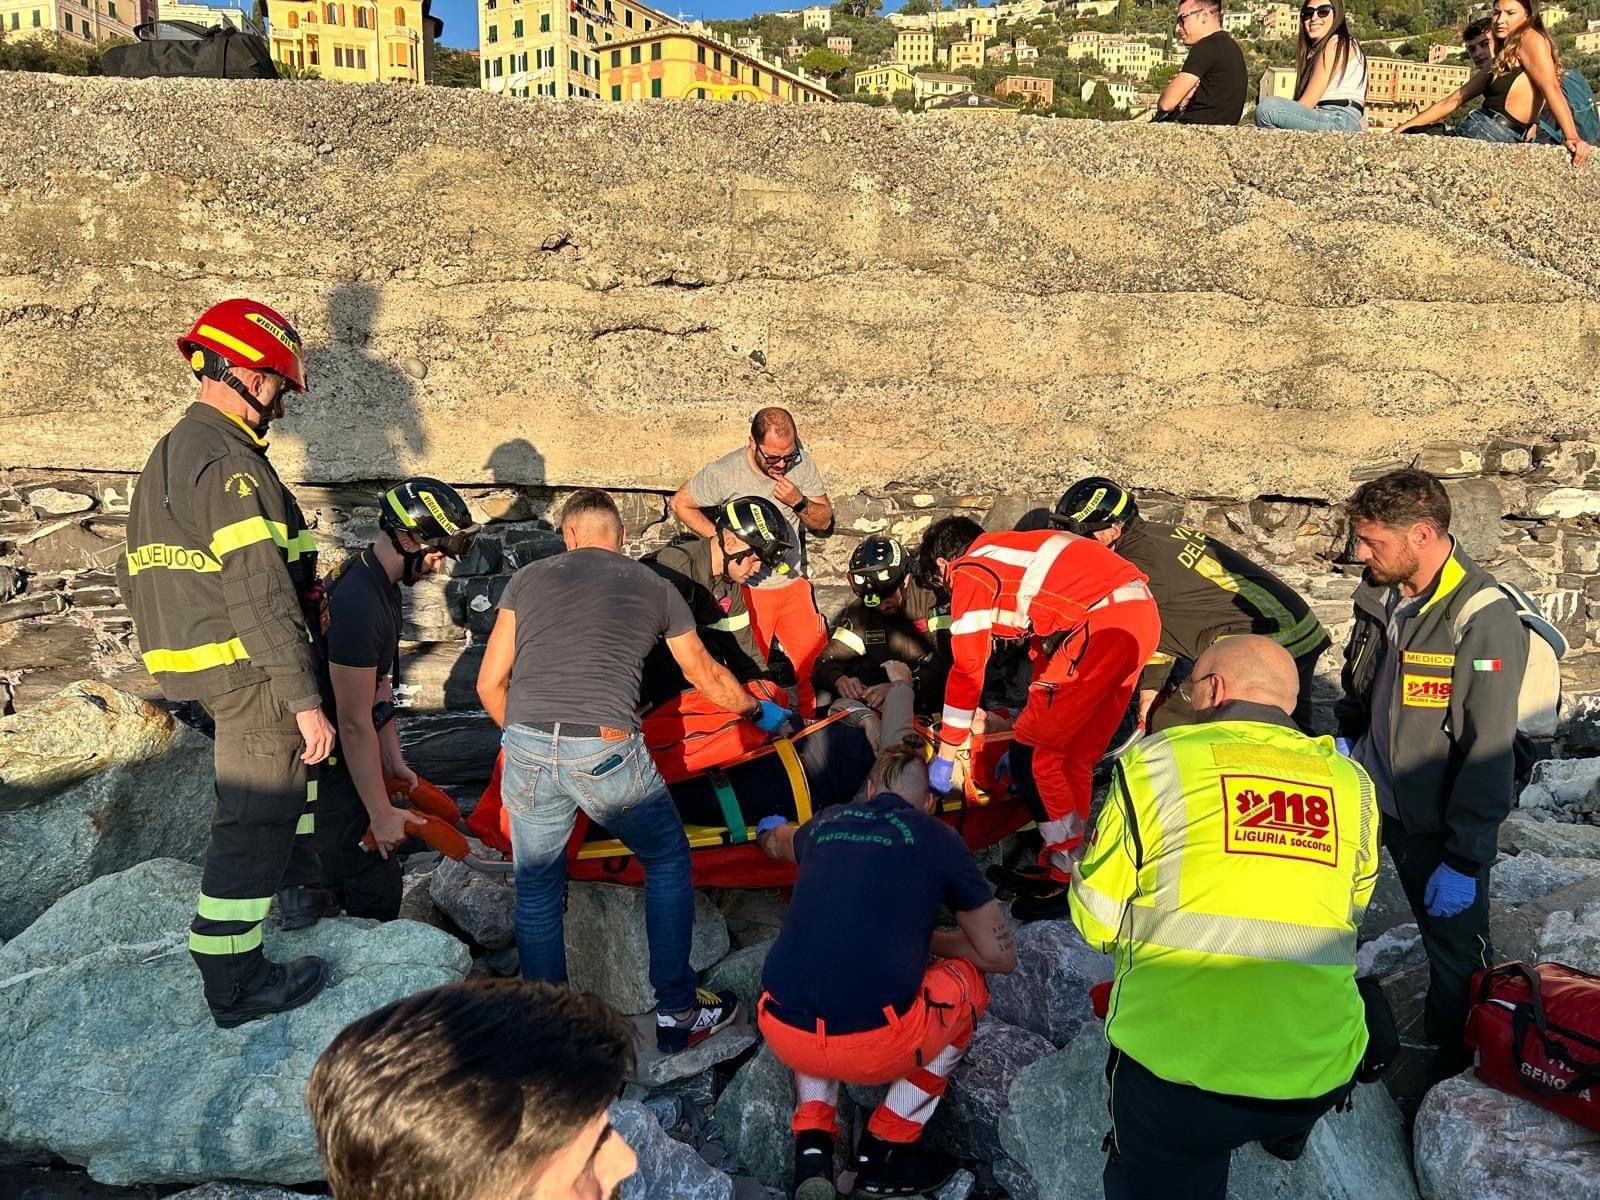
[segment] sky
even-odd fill
[[[748,16],[755,12],[805,7],[810,0],[793,0],[787,3],[782,0],[686,0],[680,5],[667,0],[661,0],[653,6],[675,16],[681,11],[689,16],[710,20],[732,19]],[[472,49],[477,48],[478,31],[477,18],[477,0],[433,0],[431,12],[445,21],[444,45]],[[905,0],[886,0],[882,12],[896,11]]]

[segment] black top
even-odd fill
[[[369,548],[349,559],[329,578],[325,664],[319,669],[324,711],[337,728],[338,714],[330,667],[374,668],[376,683],[394,674],[403,620],[399,590]],[[338,748],[331,757],[337,761],[325,770],[345,769],[345,754]],[[376,725],[393,707],[374,703],[373,720]]]
[[[1239,46],[1227,32],[1219,30],[1191,47],[1181,69],[1182,73],[1196,76],[1200,81],[1187,106],[1172,118],[1179,123],[1197,125],[1237,125],[1242,117],[1248,87],[1245,61]]]
[[[561,721],[638,731],[635,705],[639,695],[643,660],[659,639],[691,632],[696,628],[688,607],[673,587],[645,566],[618,553],[592,547],[569,551],[519,569],[509,582],[498,606],[515,614],[515,657],[506,710],[506,725]]]
[[[795,746],[808,783],[814,812],[852,800],[861,789],[876,759],[865,732],[845,722],[836,722],[800,739]],[[725,771],[747,825],[753,826],[766,816],[779,815],[795,820],[796,806],[789,778],[777,754],[768,754]],[[715,826],[724,825],[724,816],[709,777],[702,775],[668,786],[682,819],[687,823]]]
[[[838,680],[849,675],[870,688],[888,681],[882,664],[897,659],[912,669],[915,689],[915,712],[932,713],[942,707],[945,682],[951,666],[949,614],[933,594],[908,578],[903,584],[903,606],[892,617],[856,598],[838,619],[831,638],[813,671],[813,684],[818,689],[836,693]]]
[[[993,897],[971,854],[955,830],[886,791],[867,801],[828,808],[801,828],[794,841],[799,866],[791,907],[763,970],[762,985],[776,1000],[783,1020],[803,1027],[819,1017],[837,1031],[869,1029],[882,1024],[885,1006],[902,1011],[915,999],[927,968],[933,929],[942,903],[959,913],[979,909]]]
[[[742,586],[713,573],[711,543],[705,538],[693,535],[679,538],[641,561],[672,585],[688,605],[708,654],[727,668],[742,684],[763,677],[764,658],[755,642]],[[646,658],[643,670],[642,702],[650,707],[676,696],[689,687],[665,643],[658,643]]]

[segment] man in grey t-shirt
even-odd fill
[[[793,529],[795,549],[789,573],[763,572],[746,585],[745,593],[754,631],[763,654],[768,655],[775,639],[795,667],[798,710],[807,719],[815,713],[815,697],[810,677],[827,641],[827,632],[806,573],[806,531],[824,533],[832,527],[833,512],[822,477],[804,449],[791,413],[781,408],[764,408],[753,416],[748,445],[725,455],[698,471],[672,498],[672,512],[688,529],[710,539],[716,526],[703,510],[715,508],[743,496],[760,496],[776,503]]]
[[[567,553],[521,568],[504,593],[478,678],[477,691],[489,715],[504,729],[502,795],[510,817],[517,895],[516,938],[525,980],[567,981],[562,902],[566,883],[566,848],[578,808],[624,843],[644,867],[651,984],[657,995],[657,1048],[669,1054],[692,1046],[736,1019],[737,998],[698,990],[689,957],[694,919],[689,848],[676,808],[647,750],[635,711],[644,658],[662,637],[687,680],[716,703],[774,733],[788,717],[786,709],[753,699],[701,643],[687,605],[670,583],[622,554],[623,524],[607,493],[587,488],[574,494],[562,511],[561,526]]]

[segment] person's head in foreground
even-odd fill
[[[1198,657],[1188,685],[1194,710],[1201,719],[1207,718],[1229,703],[1237,702],[1257,704],[1281,710],[1286,715],[1292,714],[1298,701],[1299,680],[1296,662],[1283,646],[1260,635],[1241,635],[1216,642]]]
[[[496,978],[438,987],[391,1003],[347,1026],[319,1058],[308,1083],[307,1100],[327,1178],[335,1200],[607,1200],[636,1168],[635,1154],[608,1123],[607,1111],[633,1062],[633,1032],[621,1016],[599,998],[545,983]]]

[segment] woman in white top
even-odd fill
[[[1256,125],[1263,128],[1354,133],[1363,130],[1367,74],[1364,54],[1350,31],[1342,0],[1308,0],[1300,10],[1295,98],[1260,97],[1255,112]]]

